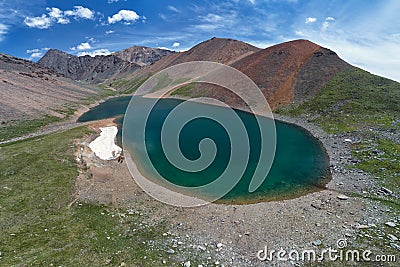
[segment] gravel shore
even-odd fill
[[[358,170],[345,168],[354,161],[351,156],[350,145],[358,137],[349,135],[329,135],[320,128],[302,119],[295,119],[276,115],[276,119],[298,125],[306,129],[321,141],[329,156],[332,179],[327,185],[325,190],[305,195],[294,199],[245,205],[210,204],[202,207],[184,209],[166,205],[156,201],[143,192],[132,179],[126,165],[111,161],[102,161],[92,156],[88,150],[81,155],[92,177],[90,181],[77,177],[77,189],[81,192],[79,201],[112,204],[121,211],[134,212],[143,215],[143,225],[149,225],[167,220],[169,231],[165,234],[172,242],[164,244],[164,249],[173,257],[180,259],[183,265],[189,261],[198,262],[205,266],[294,266],[303,262],[277,261],[262,261],[257,258],[257,252],[265,248],[278,250],[282,248],[288,251],[295,249],[300,252],[305,249],[313,249],[317,252],[330,247],[336,249],[338,240],[344,239],[350,247],[358,246],[357,239],[361,227],[371,225],[382,227],[392,216],[389,210],[361,196],[366,193],[366,188],[375,187],[374,178]],[[94,139],[95,135],[86,140],[80,141],[79,146],[86,147],[89,142]]]

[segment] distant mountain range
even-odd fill
[[[71,55],[56,49],[50,49],[38,62],[38,64],[55,71],[64,76],[72,79],[94,84],[116,76],[117,75],[123,75],[131,73],[143,66],[153,63],[162,57],[174,53],[173,51],[160,49],[155,49],[146,47],[134,46],[119,52],[113,53],[112,55],[91,57],[90,55],[80,57]]]
[[[179,52],[138,46],[134,46],[107,56],[84,56],[78,57],[52,48],[36,63],[0,54],[0,86],[2,98],[0,108],[3,114],[15,114],[9,118],[14,118],[44,110],[49,114],[57,113],[54,107],[75,100],[91,98],[95,95],[99,95],[100,89],[96,86],[89,85],[102,83],[103,86],[121,92],[132,92],[136,89],[151,75],[165,68],[176,64],[193,61],[213,61],[229,65],[241,71],[250,77],[260,88],[273,109],[291,103],[300,103],[315,96],[335,75],[345,69],[354,68],[338,57],[337,53],[306,40],[296,40],[261,49],[240,41],[221,38],[213,38],[197,45],[187,51]],[[215,97],[240,107],[241,105],[234,95],[230,94],[223,88],[214,88],[207,85],[198,85],[186,88],[185,97],[204,95]]]

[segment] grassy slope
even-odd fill
[[[109,207],[89,205],[75,205],[70,209],[65,208],[72,199],[74,179],[78,173],[73,155],[74,151],[73,139],[81,137],[89,131],[84,128],[79,128],[63,133],[55,134],[6,145],[0,147],[0,175],[1,179],[0,198],[0,250],[3,254],[0,258],[0,266],[28,266],[32,265],[49,266],[102,266],[108,263],[112,266],[117,266],[123,262],[130,266],[150,266],[159,265],[162,259],[167,259],[167,265],[174,265],[163,250],[159,250],[163,243],[162,236],[164,225],[146,226],[138,215],[129,215],[127,211],[115,210]]]
[[[389,134],[393,132],[398,133],[400,126],[400,84],[391,80],[376,76],[357,68],[353,68],[342,72],[329,82],[326,86],[315,98],[300,105],[281,108],[276,112],[290,116],[306,116],[310,121],[319,125],[326,131],[334,134],[353,133],[362,138],[361,142],[352,145],[352,156],[360,161],[354,166],[348,168],[357,168],[365,171],[377,178],[378,186],[383,186],[399,194],[400,184],[400,141]],[[387,239],[387,234],[393,234],[399,236],[399,231],[386,227],[382,228],[371,228],[363,231],[373,238],[359,237],[358,242],[366,247],[379,248],[383,251],[394,253],[394,249],[386,247],[381,239]],[[400,203],[397,198],[385,195],[377,195],[371,192],[366,197],[383,205],[390,209],[393,216],[400,214]]]
[[[128,79],[120,78],[109,83],[109,86],[117,90],[122,94],[131,94],[135,92],[141,85],[151,77],[151,73],[146,76],[147,77],[143,77],[132,79]]]
[[[399,132],[400,128],[400,84],[391,80],[371,74],[358,68],[353,68],[344,71],[331,80],[315,98],[300,105],[281,108],[276,112],[291,116],[304,116],[306,113],[310,121],[319,125],[329,133],[356,133],[364,139],[359,143],[353,145],[353,156],[361,161],[356,167],[370,173],[379,178],[383,185],[388,184],[390,188],[398,191],[400,187],[400,182],[398,178],[400,171],[399,163],[400,159],[400,144],[381,133]],[[375,155],[382,154],[382,156]]]
[[[52,123],[61,121],[64,119],[54,116],[45,115],[40,118],[30,120],[12,121],[0,127],[0,141],[8,140],[17,137],[39,130],[42,126],[48,125]],[[107,89],[99,88],[99,94],[93,97],[81,100],[76,103],[67,103],[57,110],[53,110],[65,116],[64,120],[65,119],[74,114],[80,104],[87,105],[94,102],[106,97],[111,96],[116,94],[116,92]]]
[[[285,108],[277,111],[289,115],[296,116],[307,113],[317,117],[313,121],[320,125],[329,133],[335,133],[367,129],[368,127],[381,128],[395,128],[399,129],[399,121],[400,109],[400,84],[391,80],[376,76],[357,68],[343,71],[330,81],[317,97],[298,106]]]

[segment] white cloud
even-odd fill
[[[72,10],[68,10],[64,11],[64,14],[67,16],[74,16],[75,18],[92,19],[94,18],[94,12],[88,8],[86,8],[82,6],[74,6],[74,9]]]
[[[120,10],[119,12],[115,14],[111,17],[108,17],[108,22],[109,24],[113,24],[117,22],[123,21],[127,24],[129,24],[132,22],[134,22],[140,18],[140,17],[135,11],[129,10]]]
[[[27,49],[26,52],[28,54],[30,54],[28,59],[30,60],[34,60],[42,57],[45,51],[46,52],[50,48],[35,48],[33,49]]]
[[[178,13],[180,13],[180,10],[173,6],[168,6],[167,8],[172,11]]]
[[[306,23],[307,24],[311,23],[315,23],[317,20],[318,19],[313,17],[310,17],[306,18],[305,24]]]
[[[329,22],[328,21],[324,21],[321,27],[321,31],[326,31],[329,26]]]
[[[49,28],[52,24],[52,19],[46,15],[44,14],[43,13],[41,17],[26,17],[24,20],[24,22],[28,27],[33,28],[45,29]]]
[[[400,64],[399,59],[392,56],[400,54],[400,46],[388,40],[376,38],[368,40],[367,43],[359,42],[348,38],[344,39],[340,38],[337,36],[330,36],[320,40],[320,44],[328,47],[337,52],[342,58],[350,63],[376,74],[396,80],[400,82],[400,77],[398,71]],[[381,61],[383,57],[385,60]]]
[[[256,1],[254,0],[250,0],[248,1],[252,4],[255,4]]]
[[[63,11],[56,7],[46,8],[47,14],[43,14],[39,17],[26,17],[24,22],[28,27],[33,28],[46,29],[50,27],[55,23],[62,24],[69,24],[71,20],[67,17],[73,17],[76,19],[94,19],[94,12],[87,8],[80,6],[74,6],[74,10],[69,10]]]
[[[107,2],[110,4],[120,2],[118,1],[123,1],[121,0],[108,0]],[[126,2],[128,0],[122,0]]]
[[[300,37],[304,37],[302,38],[306,37],[310,37],[310,35],[302,31],[298,31],[300,30],[296,31],[295,30],[295,34]]]
[[[37,49],[30,49],[26,50],[26,53],[30,54],[31,53],[36,53],[40,52],[40,50],[36,48]]]
[[[115,32],[114,30],[109,30],[104,33],[108,34],[111,34]]]
[[[51,8],[46,8],[46,10],[50,12],[47,14],[51,17],[55,18],[59,18],[63,17],[63,12],[58,8],[53,7]]]
[[[171,50],[169,48],[165,47],[157,47],[158,49],[169,50]]]
[[[72,51],[79,50],[79,51],[82,50],[87,50],[92,48],[90,44],[88,42],[84,42],[80,44],[75,47],[72,47],[71,49]]]
[[[35,59],[40,58],[44,55],[43,54],[42,52],[36,52],[38,53],[33,53],[31,54],[29,59],[31,60]]]
[[[49,17],[55,19],[57,23],[62,24],[68,24],[70,22],[69,19],[64,16],[64,12],[62,11],[58,8],[53,7],[51,8],[46,8],[46,9],[48,12]]]
[[[215,14],[210,14],[212,13],[205,15],[207,16],[202,16],[200,17],[202,21],[207,22],[214,23],[221,22],[223,19],[223,17],[219,15]]]
[[[320,28],[307,27],[297,24],[294,30],[295,36],[304,36],[308,39],[320,45],[328,48],[338,53],[341,58],[349,63],[378,75],[390,78],[400,82],[400,76],[398,71],[400,67],[400,50],[399,42],[393,34],[399,33],[397,26],[390,29],[392,22],[396,20],[398,13],[394,13],[390,16],[382,17],[383,21],[375,21],[371,23],[370,16],[364,16],[365,22],[359,18],[350,20],[344,15],[339,20],[335,17],[326,17],[321,23]]]
[[[91,51],[87,51],[79,52],[78,54],[79,58],[80,56],[84,56],[89,55],[89,56],[94,57],[100,55],[109,55],[112,53],[107,49],[96,49],[98,50]]]
[[[321,27],[321,31],[323,31],[323,32],[327,30],[330,25],[330,21],[334,21],[335,19],[332,17],[326,17],[326,18]]]
[[[4,24],[0,23],[0,41],[4,40],[3,39],[3,37],[6,33],[7,35],[8,30],[8,26],[7,26]]]
[[[177,42],[176,42],[172,44],[172,47],[179,47],[181,44]]]
[[[218,29],[232,29],[236,28],[233,26],[238,26],[237,13],[233,12],[225,14],[223,16],[218,14],[210,13],[205,16],[199,16],[198,18],[201,23],[196,25],[192,25],[191,28],[197,30],[208,31],[208,32],[217,30]]]

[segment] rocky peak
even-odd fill
[[[164,49],[144,47],[145,46],[133,46],[131,47],[118,52],[113,53],[113,55],[125,61],[132,62],[130,63],[135,63],[142,66],[154,63],[163,57],[167,55],[169,55],[175,53],[174,51]]]

